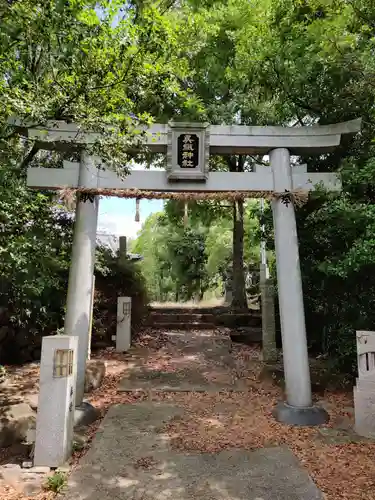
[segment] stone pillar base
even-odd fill
[[[273,412],[274,418],[279,422],[296,426],[316,426],[324,424],[329,421],[329,416],[327,412],[324,408],[317,406],[303,408],[290,406],[285,402],[279,402]]]
[[[264,362],[265,363],[276,363],[279,359],[279,354],[277,349],[275,348],[268,348],[266,349],[262,349],[261,353],[260,354],[260,361]]]
[[[75,407],[74,416],[74,427],[87,426],[92,424],[98,419],[100,415],[100,411],[88,402],[83,401],[80,405]]]
[[[361,436],[372,439],[375,439],[375,381],[359,379],[357,379],[357,384],[354,388],[354,399],[355,421],[355,432]]]

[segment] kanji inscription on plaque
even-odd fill
[[[180,168],[196,168],[199,164],[199,137],[195,134],[181,134],[178,138],[178,164]]]

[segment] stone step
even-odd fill
[[[184,323],[159,322],[153,323],[148,325],[155,329],[174,330],[210,330],[218,328],[216,324],[205,322],[192,322]]]
[[[244,326],[244,327],[257,326],[261,326],[261,315],[256,315],[252,313],[247,314],[224,314],[217,316],[216,320],[216,324],[234,328]]]
[[[236,343],[240,343],[242,344],[249,345],[262,342],[262,331],[260,327],[246,327],[240,328],[235,330],[230,333],[231,340]]]
[[[180,307],[176,306],[170,307],[165,307],[160,306],[156,307],[149,307],[150,312],[166,313],[177,314],[226,314],[231,312],[230,308],[219,307],[207,307],[203,308],[199,307]]]
[[[226,313],[230,312],[230,308],[226,307],[207,307],[203,308],[199,307],[182,307],[177,306],[167,307],[160,306],[154,307],[156,306],[150,306],[149,309],[150,312],[178,314],[190,314],[188,313],[197,314],[219,314]]]
[[[160,312],[152,311],[147,322],[152,325],[156,325],[160,323],[179,323],[186,324],[203,322],[204,323],[211,323],[214,325],[232,328],[245,327],[261,327],[261,317],[257,315],[253,315],[252,313],[246,314],[222,314],[218,315],[206,313],[194,313]]]
[[[203,322],[215,323],[215,316],[212,314],[203,314],[195,313],[197,314],[192,313],[180,314],[173,313],[171,314],[163,312],[164,313],[155,312],[150,313],[150,320],[154,323],[167,321],[171,323],[174,323]]]
[[[232,308],[224,307],[209,307],[205,308],[183,307],[149,307],[150,314],[156,313],[159,314],[204,314],[202,315],[208,314],[218,316],[231,316],[235,315],[240,317],[245,316],[257,317],[261,318],[261,311],[257,310],[253,310],[249,309],[249,311],[244,313],[233,313]]]

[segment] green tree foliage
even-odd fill
[[[60,328],[63,317],[72,234],[72,221],[68,214],[52,209],[51,196],[39,193],[30,193],[20,179],[20,170],[1,167],[0,172],[0,182],[3,187],[0,199],[0,312],[1,343],[0,357],[7,356],[17,359],[19,349],[29,344],[28,353],[32,350],[35,342],[36,357],[40,351],[40,336]]]
[[[184,203],[174,202],[166,202],[164,212],[148,216],[137,238],[132,244],[132,251],[142,254],[144,259],[140,265],[146,280],[148,290],[153,300],[166,301],[202,299],[205,293],[215,296],[223,296],[223,279],[229,268],[233,249],[233,230],[230,205],[219,207],[216,211],[215,205],[204,202],[189,203],[188,224],[184,225]],[[258,222],[255,211],[256,202],[247,204],[245,211],[245,261],[247,266],[259,263],[259,245],[257,240]]]
[[[170,239],[167,244],[167,254],[170,260],[170,267],[171,275],[176,286],[176,300],[187,300],[193,297],[195,298],[202,299],[205,290],[206,272],[205,266],[207,258],[205,251],[205,231],[201,229],[188,228],[180,228],[173,234],[172,232]]]
[[[263,123],[303,126],[315,123],[332,123],[363,117],[363,131],[353,140],[345,140],[336,152],[317,158],[304,158],[310,171],[327,171],[341,169],[344,191],[339,197],[323,195],[315,196],[297,215],[309,342],[316,350],[334,356],[344,370],[351,371],[355,365],[355,330],[360,328],[373,329],[373,286],[370,278],[373,273],[372,243],[373,227],[372,221],[374,184],[373,139],[375,134],[374,123],[374,30],[375,10],[372,2],[364,0],[344,2],[334,0],[302,2],[294,0],[269,0],[257,4],[257,8],[243,3],[243,27],[236,32],[236,55],[229,73],[236,84],[254,89],[262,109],[271,110],[263,115]]]
[[[132,252],[139,253],[144,257],[140,265],[147,284],[148,292],[152,300],[164,301],[171,300],[171,296],[175,291],[174,285],[170,275],[165,267],[166,257],[165,245],[169,238],[167,227],[162,225],[160,219],[160,214],[156,213],[151,215],[147,218],[137,239],[132,242],[131,249]]]
[[[62,326],[71,246],[71,220],[55,210],[56,201],[51,194],[32,192],[25,188],[26,166],[60,166],[63,158],[76,158],[77,151],[71,144],[64,153],[41,150],[41,144],[32,138],[25,138],[25,129],[9,127],[9,120],[17,116],[28,126],[44,126],[50,119],[77,123],[82,130],[89,129],[102,132],[101,138],[88,151],[99,154],[109,167],[125,173],[130,148],[139,143],[143,126],[158,117],[169,115],[176,109],[196,107],[196,103],[180,84],[186,72],[186,61],[180,53],[176,38],[177,26],[171,24],[167,14],[172,5],[168,2],[135,2],[75,0],[18,0],[0,3],[0,143],[1,289],[2,324],[5,328],[1,334],[2,345],[15,345],[13,337],[18,336],[17,346],[30,343],[33,335],[37,338]]]
[[[202,298],[207,286],[208,277],[206,268],[207,256],[205,250],[205,241],[206,231],[204,227],[186,227],[182,224],[177,224],[169,220],[165,213],[158,213],[148,217],[137,240],[133,243],[132,250],[143,255],[144,259],[141,264],[148,287],[149,292],[154,300],[168,301],[189,300],[193,298]]]
[[[186,60],[180,52],[176,37],[178,26],[172,24],[167,14],[171,6],[168,2],[123,3],[117,0],[93,2],[89,0],[19,0],[15,2],[2,3],[0,15],[0,73],[5,76],[0,82],[0,123],[3,129],[2,137],[6,139],[17,132],[5,127],[9,118],[16,116],[30,124],[43,126],[48,120],[64,120],[77,123],[83,129],[98,130],[104,135],[91,148],[92,152],[99,153],[107,165],[123,169],[129,157],[129,150],[134,144],[138,145],[143,133],[142,125],[150,123],[155,117],[170,116],[177,109],[197,108],[197,103],[181,85],[187,70]],[[30,146],[35,146],[34,151],[38,151],[38,143],[30,141]]]

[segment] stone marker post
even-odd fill
[[[75,403],[75,384],[77,360],[78,337],[62,335],[55,336],[43,337],[40,370],[40,385],[36,426],[36,433],[34,459],[34,466],[58,467],[65,463],[72,453],[73,433],[73,423]]]
[[[302,283],[299,258],[298,240],[294,204],[285,202],[279,198],[272,202],[274,225],[280,315],[283,350],[283,359],[287,402],[279,404],[275,411],[276,418],[282,422],[297,425],[318,425],[327,421],[328,415],[323,408],[313,407],[305,322]],[[274,191],[282,193],[293,190],[292,170],[290,162],[290,152],[284,148],[271,150],[270,159],[274,182]]]
[[[76,402],[77,406],[82,404],[84,393],[86,360],[88,356],[92,295],[94,265],[95,263],[96,236],[99,200],[99,196],[85,197],[81,196],[77,204],[75,217],[71,263],[69,277],[64,334],[78,337],[77,371],[76,388]],[[89,183],[93,174],[92,158],[88,156],[86,152],[82,152],[79,173],[79,185],[84,186]]]
[[[274,298],[274,289],[271,278],[267,278],[267,264],[260,264],[260,284],[261,300],[262,322],[262,360],[265,362],[274,362],[278,359],[276,344],[275,311]]]
[[[228,267],[224,273],[224,305],[229,307],[232,303],[233,295],[233,271],[229,268]]]
[[[358,376],[354,390],[355,426],[355,431],[360,435],[370,438],[375,438],[375,332],[365,331],[356,331],[357,347],[358,371]]]
[[[116,343],[116,352],[126,352],[130,349],[131,345],[131,305],[132,301],[131,297],[118,297],[117,318]]]
[[[92,278],[93,280],[92,289],[91,300],[91,304],[90,309],[91,311],[89,329],[89,335],[88,350],[88,354],[87,359],[90,360],[91,358],[91,349],[92,337],[93,317],[94,304],[95,296],[95,276],[94,274]]]
[[[128,259],[127,258],[127,240],[126,236],[120,236],[119,239],[119,259],[120,261]]]

